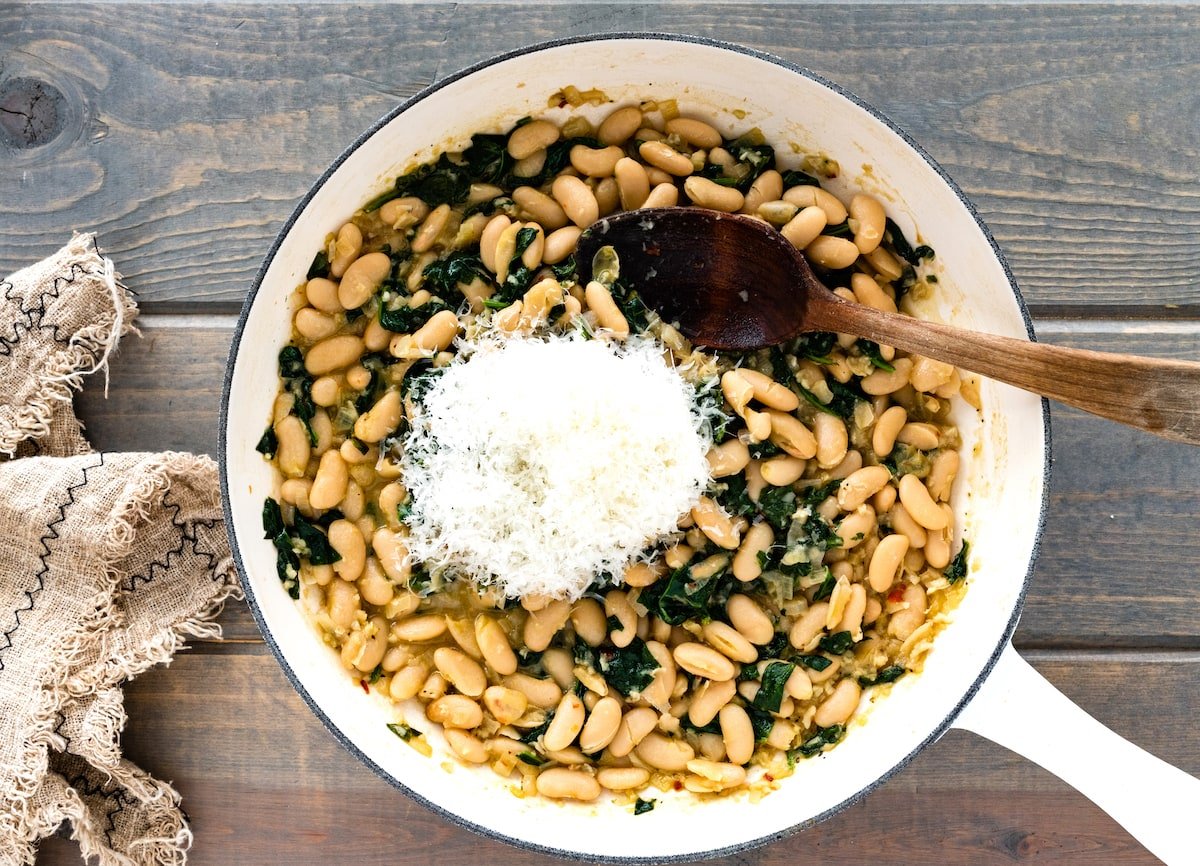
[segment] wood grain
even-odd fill
[[[562,3],[546,4],[0,4],[0,111],[18,110],[0,119],[0,275],[51,253],[76,229],[96,231],[144,306],[143,339],[127,338],[113,366],[109,400],[96,376],[76,401],[94,442],[107,449],[215,451],[221,383],[235,314],[275,233],[307,188],[350,140],[395,104],[450,71],[523,44],[568,35],[631,29],[687,32],[740,42],[812,68],[876,105],[920,141],[972,198],[997,237],[1033,307],[1043,339],[1066,346],[1200,360],[1200,184],[1196,94],[1200,92],[1200,7],[1097,5],[869,5]],[[1119,733],[1194,774],[1200,774],[1196,684],[1200,681],[1200,558],[1194,536],[1200,509],[1200,453],[1054,404],[1054,476],[1042,557],[1033,576],[1017,643],[1058,687]],[[129,685],[128,757],[179,786],[198,838],[190,863],[556,863],[459,830],[389,787],[343,751],[303,705],[260,640],[245,605],[233,604],[222,618],[231,641],[203,644]],[[952,732],[866,800],[808,832],[720,863],[1148,864],[1154,860],[1094,805],[1024,759],[968,734]],[[37,860],[43,866],[80,862],[75,844],[49,839]],[[18,94],[58,94],[33,115]]]
[[[153,670],[130,685],[126,701],[131,720],[124,739],[128,757],[178,786],[197,838],[192,865],[355,862],[423,863],[553,863],[553,859],[520,852],[457,828],[398,793],[343,751],[292,691],[265,647],[251,647],[223,656],[183,653],[169,669]],[[937,862],[946,864],[1065,863],[1143,864],[1156,862],[1095,806],[1044,771],[986,741],[953,731],[864,801],[801,835],[719,862],[723,864],[862,863],[881,851],[890,851],[889,864]],[[1032,657],[1037,667],[1067,694],[1121,734],[1190,772],[1200,771],[1200,743],[1194,735],[1195,684],[1200,675],[1200,656],[1193,654],[1103,656],[1089,653]],[[77,854],[66,844],[47,844],[37,862],[43,866],[76,861]]]
[[[996,234],[1030,300],[1045,312],[1092,306],[1157,316],[1194,315],[1200,308],[1200,177],[1192,169],[1200,154],[1195,128],[1195,93],[1200,92],[1200,8],[1180,6],[869,5],[561,4],[488,6],[476,13],[469,4],[393,6],[172,4],[140,6],[136,15],[115,14],[109,5],[41,4],[31,16],[20,3],[0,7],[0,79],[26,77],[48,83],[67,100],[61,132],[48,144],[23,150],[0,149],[0,272],[54,251],[74,228],[95,230],[145,302],[165,310],[192,300],[230,309],[241,300],[279,225],[306,189],[347,143],[393,105],[451,70],[523,44],[554,37],[622,29],[690,32],[751,45],[808,66],[872,102],[923,143],[972,197]]]
[[[1195,615],[1200,606],[1200,553],[1195,544],[1195,526],[1200,513],[1200,450],[1167,441],[1057,405],[1053,407],[1054,468],[1045,541],[1030,589],[1017,641],[1022,646],[1151,646],[1200,647]],[[127,338],[113,363],[109,399],[103,399],[103,380],[92,376],[77,404],[94,444],[105,449],[176,449],[215,453],[220,395],[226,353],[232,336],[232,320],[224,317],[151,317],[142,319],[143,338]],[[1149,322],[1059,322],[1046,324],[1045,337],[1062,345],[1185,359],[1200,359],[1200,333],[1186,326]],[[240,605],[226,616],[227,637],[254,640],[258,632]]]

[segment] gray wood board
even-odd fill
[[[739,42],[808,66],[875,104],[923,143],[973,198],[1003,245],[1032,303],[1044,310],[1089,306],[1169,316],[1200,310],[1200,186],[1194,95],[1200,91],[1200,9],[1183,7],[1001,5],[865,6],[576,4],[544,5],[423,4],[394,6],[6,4],[0,8],[0,81],[22,77],[48,83],[62,93],[61,130],[47,145],[22,150],[0,147],[0,273],[52,252],[73,229],[96,231],[144,302],[166,308],[191,300],[230,307],[242,299],[274,234],[305,190],[346,144],[393,105],[450,71],[529,42],[590,32],[637,29],[692,33]]]
[[[1200,510],[1200,450],[1173,443],[1057,405],[1053,407],[1054,467],[1046,535],[1017,639],[1024,646],[1155,646],[1200,647],[1195,613],[1200,607],[1200,556],[1195,543],[1195,529]],[[172,449],[215,453],[221,384],[233,323],[225,317],[147,317],[141,339],[128,337],[113,363],[109,399],[103,399],[103,377],[92,376],[79,400],[79,410],[94,444],[103,449],[145,450]],[[1055,321],[1043,327],[1048,341],[1079,347],[1196,359],[1200,357],[1200,335],[1176,323],[1087,323]],[[258,633],[245,611],[233,610],[227,617],[228,636],[253,639]]]
[[[181,654],[168,669],[156,669],[135,680],[126,691],[130,722],[123,739],[129,759],[178,787],[197,838],[191,864],[329,863],[334,862],[552,864],[556,861],[485,840],[456,827],[388,786],[338,745],[296,695],[265,648],[257,645],[221,655]],[[861,863],[885,850],[891,863],[1004,864],[1009,862],[1143,864],[1157,862],[1093,804],[1032,763],[972,735],[953,731],[862,802],[795,838],[717,862],[724,864]],[[1195,653],[1160,654],[1038,653],[1031,660],[1060,689],[1119,733],[1187,771],[1200,772],[1200,743],[1194,735],[1194,687],[1200,673]],[[75,848],[57,840],[43,847],[41,866],[79,862]]]

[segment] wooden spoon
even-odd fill
[[[618,255],[621,280],[650,308],[700,346],[740,352],[778,344],[812,331],[847,333],[963,368],[1172,440],[1200,445],[1200,363],[1080,350],[979,333],[876,309],[839,298],[818,280],[804,255],[769,224],[746,217],[687,206],[622,212],[597,221],[582,235],[576,255],[581,278],[587,276],[597,250],[612,245]]]

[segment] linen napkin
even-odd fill
[[[85,375],[102,369],[121,336],[132,329],[137,307],[108,259],[101,257],[91,236],[77,235],[55,255],[0,281],[0,600],[0,864],[32,864],[38,841],[67,823],[84,856],[102,865],[183,864],[192,838],[177,791],[121,757],[120,735],[126,721],[121,683],[156,664],[169,662],[186,637],[219,637],[215,619],[225,599],[241,595],[223,527],[216,468],[209,457],[178,453],[97,453],[87,441],[71,402]]]

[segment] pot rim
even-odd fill
[[[957,197],[981,231],[1004,274],[1019,309],[1029,340],[1037,342],[1030,313],[1006,258],[972,202],[935,159],[899,125],[853,93],[813,71],[778,56],[732,42],[691,35],[644,31],[618,31],[574,36],[538,42],[481,60],[435,81],[382,116],[342,151],[302,198],[276,236],[243,303],[228,355],[221,403],[218,436],[218,458],[223,514],[234,560],[240,574],[246,573],[234,526],[229,490],[227,426],[233,375],[248,317],[261,285],[285,238],[318,192],[350,156],[392,120],[454,82],[489,67],[522,56],[574,44],[620,40],[639,40],[689,43],[733,52],[771,63],[806,78],[838,94],[880,121],[917,153]],[[539,844],[474,823],[422,796],[382,768],[336,726],[300,681],[271,632],[249,581],[243,580],[243,588],[256,625],[291,684],[318,719],[347,751],[396,789],[453,824],[490,839],[495,839],[522,849],[578,861],[624,864],[678,863],[717,858],[766,845],[810,827],[855,804],[904,769],[918,753],[942,737],[987,679],[1016,629],[1043,538],[1047,514],[1052,461],[1049,401],[1041,399],[1044,442],[1041,500],[1027,568],[1009,618],[994,649],[973,682],[942,721],[933,727],[918,745],[886,771],[843,801],[787,828],[730,845],[664,857],[626,857],[600,856]]]

